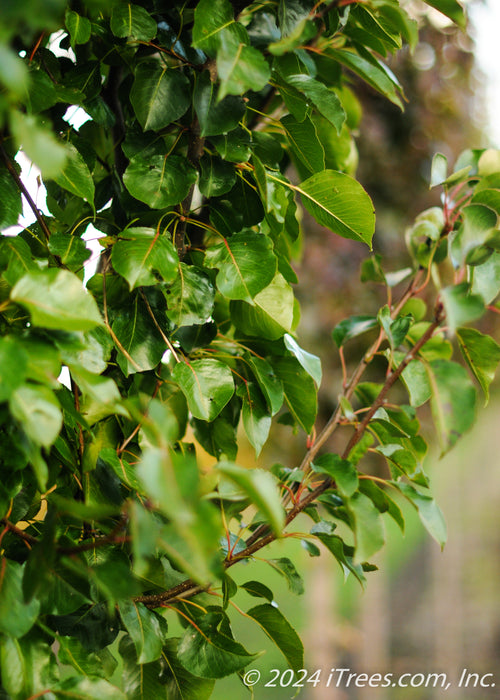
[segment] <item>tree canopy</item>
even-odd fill
[[[468,149],[453,165],[440,153],[433,159],[430,185],[442,191],[442,206],[423,211],[406,232],[408,266],[396,270],[371,248],[376,223],[372,200],[356,177],[356,134],[362,113],[356,90],[367,87],[403,109],[404,89],[386,63],[392,53],[418,44],[418,24],[396,0],[353,0],[172,1],[28,0],[0,5],[0,549],[0,696],[14,700],[38,697],[205,699],[211,696],[216,679],[243,672],[258,656],[233,635],[231,620],[242,612],[270,637],[294,672],[304,667],[302,642],[279,608],[269,584],[252,577],[252,559],[278,538],[299,537],[312,558],[328,549],[343,573],[364,583],[372,557],[385,543],[384,518],[391,518],[404,530],[403,500],[409,502],[441,547],[447,530],[422,463],[427,450],[416,411],[429,403],[442,454],[474,423],[478,388],[486,400],[500,356],[500,347],[488,333],[470,326],[493,310],[500,290],[500,152]],[[300,345],[294,259],[308,240],[300,221],[305,209],[329,235],[347,238],[366,251],[360,282],[384,286],[388,299],[376,314],[353,314],[332,329],[332,352],[339,352],[344,372],[343,384],[330,390],[339,403],[326,423],[316,427],[317,391],[322,379],[321,359]],[[264,464],[251,468],[238,464],[238,448],[247,440],[258,457],[277,422],[303,435],[304,455],[300,464]],[[292,593],[302,593],[302,580],[291,558],[265,560],[287,580]],[[46,209],[40,209],[19,154],[39,168],[46,193]],[[464,30],[464,10],[456,0],[426,0]],[[374,477],[363,466],[368,451],[386,464],[386,478]],[[13,236],[25,200],[33,222]],[[249,580],[237,585],[231,567],[246,561]],[[100,235],[97,270],[85,240]],[[289,527],[303,513],[310,527],[299,533]],[[365,350],[356,358],[351,341],[366,339]],[[171,635],[168,624],[177,617],[184,632]],[[343,447],[333,452],[330,439],[335,431]],[[202,450],[212,457],[209,466],[199,463]]]

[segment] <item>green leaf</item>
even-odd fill
[[[339,134],[346,118],[346,115],[341,103],[335,92],[329,89],[322,83],[305,74],[287,75],[286,82],[305,96],[316,108],[335,128]]]
[[[146,306],[140,297],[136,296],[134,300],[127,306],[121,308],[112,326],[112,330],[127,355],[120,353],[117,359],[119,365],[127,376],[133,372],[150,370],[158,365],[166,349],[165,343],[149,314]]]
[[[372,316],[360,315],[358,316],[352,316],[342,321],[336,326],[332,332],[333,340],[339,348],[348,341],[378,326],[377,319]]]
[[[163,637],[162,631],[159,619],[154,612],[150,611],[141,603],[123,600],[119,602],[118,606],[121,618],[134,643],[137,655],[137,663],[142,664],[148,663],[156,660],[161,656]]]
[[[297,595],[302,595],[304,592],[304,587],[303,580],[292,561],[289,558],[283,557],[278,559],[266,559],[267,563],[271,566],[286,579],[290,591]]]
[[[339,564],[344,574],[345,579],[351,573],[355,576],[362,585],[365,579],[361,566],[354,563],[351,556],[346,553],[346,546],[342,538],[334,534],[335,524],[327,521],[322,520],[315,524],[311,530],[311,534],[318,538],[332,554]]]
[[[269,237],[249,231],[235,234],[216,246],[207,250],[205,257],[205,267],[218,269],[216,280],[217,287],[224,296],[230,299],[239,299],[251,302],[255,296],[271,283],[276,273],[277,261],[273,251],[272,241]]]
[[[488,245],[490,241],[497,233],[497,213],[485,205],[477,204],[471,204],[461,209],[462,221],[459,231],[450,238],[450,256],[455,267],[459,268],[466,262],[470,264],[479,264],[483,261],[483,257],[492,253]]]
[[[403,371],[401,375],[401,379],[407,389],[410,399],[411,406],[417,407],[427,402],[430,398],[432,393],[425,366],[418,358],[411,361]],[[406,353],[393,353],[393,360],[397,367],[404,358]]]
[[[385,542],[385,537],[382,520],[379,512],[372,500],[362,493],[357,492],[347,501],[346,505],[353,519],[353,528],[355,539],[355,562],[360,563],[366,561],[374,554],[382,548]]]
[[[86,331],[102,323],[101,317],[96,303],[92,296],[84,289],[81,282],[77,276],[70,272],[62,269],[51,268],[43,270],[31,272],[23,276],[16,284],[11,293],[11,299],[27,308],[31,315],[32,325],[68,331]]]
[[[199,622],[199,630],[189,626],[180,640],[177,653],[178,659],[184,668],[194,675],[203,678],[215,679],[224,677],[242,669],[258,656],[247,652],[244,647],[218,628],[224,618],[221,613],[211,612],[204,616]]]
[[[448,161],[446,156],[440,153],[436,153],[433,158],[432,163],[431,169],[430,184],[430,188],[440,185],[445,181],[447,177],[448,165]]]
[[[350,49],[328,49],[325,53],[326,56],[342,64],[359,76],[373,88],[382,94],[394,104],[403,109],[403,104],[401,98],[401,87],[394,77],[388,71],[386,66],[371,55],[369,60]]]
[[[181,666],[177,657],[178,639],[172,638],[166,641],[159,660],[146,664],[138,664],[135,648],[130,638],[126,635],[120,642],[119,650],[124,662],[123,685],[127,700],[192,700],[208,700],[212,692],[214,681],[198,678],[192,675]]]
[[[237,127],[245,112],[245,103],[241,97],[229,95],[217,102],[216,95],[216,83],[212,82],[208,71],[204,71],[197,78],[193,96],[193,104],[200,126],[200,135],[206,137],[227,134]]]
[[[312,176],[303,182],[296,189],[301,195],[304,206],[320,224],[343,237],[364,242],[371,246],[371,241],[375,226],[375,219],[372,201],[359,183],[348,175],[331,170],[326,170]]]
[[[438,543],[443,548],[447,539],[447,535],[446,524],[442,512],[432,497],[426,493],[422,493],[410,485],[399,481],[397,482],[392,482],[397,488],[410,502],[416,509],[422,522],[430,534]]]
[[[11,410],[14,416],[20,423],[24,431],[36,444],[47,447],[53,444],[57,437],[62,426],[62,415],[59,403],[50,389],[44,386],[32,384],[26,384],[16,389],[12,395],[10,401]]]
[[[285,333],[284,338],[284,342],[286,347],[292,354],[306,371],[314,380],[318,388],[321,383],[322,375],[321,362],[320,358],[302,349],[291,335]]]
[[[284,394],[286,402],[294,418],[308,435],[313,428],[317,412],[317,402],[316,389],[312,378],[301,366],[295,358],[291,358],[283,357],[276,360],[274,364],[276,373],[283,383]]]
[[[84,240],[75,235],[69,235],[68,232],[60,232],[56,231],[51,234],[48,245],[50,252],[59,257],[62,263],[72,271],[79,272],[83,266],[83,263],[90,257],[91,252],[86,246]]]
[[[254,448],[257,456],[259,456],[263,446],[267,440],[271,426],[272,418],[270,413],[259,389],[252,382],[248,382],[240,386],[237,393],[242,399],[242,418],[245,431],[249,441]]]
[[[429,381],[432,391],[431,404],[434,421],[437,429],[443,455],[457,442],[458,438],[472,426],[475,416],[476,392],[465,369],[456,363],[444,360],[435,360],[427,365],[427,370]]]
[[[149,130],[159,130],[165,127],[185,114],[191,103],[189,79],[179,70],[170,69],[156,61],[149,60],[141,63],[136,68],[134,82],[131,89],[130,98],[135,113],[144,131]]]
[[[413,319],[409,316],[404,317],[400,316],[395,319],[391,319],[391,313],[387,304],[378,312],[378,320],[386,335],[392,349],[396,349],[403,342],[412,323]]]
[[[34,116],[12,111],[11,114],[10,127],[17,144],[31,161],[35,163],[40,169],[44,178],[50,179],[58,176],[62,171],[67,161],[69,153],[67,146],[60,143],[49,130],[42,126]]]
[[[283,384],[280,379],[276,375],[271,364],[264,359],[253,355],[245,355],[246,362],[250,365],[252,371],[266,400],[272,415],[275,415],[280,409],[283,404],[284,398]]]
[[[195,360],[189,364],[183,363],[178,363],[172,373],[173,380],[177,382],[187,400],[189,408],[195,418],[210,421],[216,417],[234,394],[234,383],[231,371],[228,366],[216,359]]]
[[[231,301],[230,305],[231,317],[236,326],[248,335],[275,340],[282,337],[285,333],[291,331],[294,320],[294,299],[293,290],[279,272],[274,278],[271,283],[255,296],[252,305],[242,301]]]
[[[297,672],[303,665],[304,649],[301,641],[295,630],[277,608],[270,604],[261,604],[247,611],[247,615],[254,619],[265,632],[269,638],[273,641],[283,654],[290,668]]]
[[[236,171],[233,165],[217,157],[207,156],[202,157],[200,162],[201,172],[199,186],[200,192],[208,198],[222,195],[230,191],[236,182]]]
[[[59,647],[57,654],[58,660],[61,664],[68,666],[72,666],[80,675],[106,677],[106,673],[103,661],[96,652],[90,653],[76,637],[71,637],[58,635],[57,639]],[[114,665],[116,668],[116,661]]]
[[[214,57],[220,45],[221,39],[221,32],[230,26],[236,33],[233,9],[228,0],[201,0],[197,4],[195,11],[192,38],[194,47],[202,50],[209,56]],[[240,25],[243,32],[244,28]]]
[[[283,37],[287,36],[296,30],[297,26],[301,24],[309,15],[311,10],[312,4],[304,0],[279,0],[278,17],[279,25]]]
[[[20,344],[11,336],[6,336],[0,339],[0,402],[8,400],[14,391],[23,385],[27,373],[28,357]]]
[[[474,274],[471,292],[481,296],[485,304],[490,304],[498,295],[500,291],[500,252],[494,251],[490,257],[482,264],[474,268]]]
[[[500,361],[500,346],[492,337],[483,334],[479,331],[475,329],[463,328],[457,329],[457,337],[462,354],[468,365],[478,381],[485,395],[485,402],[488,403],[489,399],[489,386],[493,380],[498,365]]]
[[[448,17],[462,29],[466,29],[466,15],[463,6],[456,0],[424,0],[427,4],[436,9]]]
[[[129,3],[117,4],[113,9],[110,24],[111,30],[116,37],[123,38],[130,37],[147,42],[151,40],[156,36],[157,30],[157,26],[155,21],[143,7]]]
[[[79,700],[126,700],[125,694],[115,686],[103,679],[99,679],[87,677],[75,676],[67,678],[63,681],[51,687],[49,692],[57,699],[66,700],[73,700],[76,698]]]
[[[86,18],[71,10],[67,10],[65,16],[65,24],[70,34],[72,47],[78,44],[84,44],[89,41],[91,34],[91,22]]]
[[[157,279],[153,273],[157,271],[165,283],[172,283],[177,276],[179,260],[177,253],[170,239],[165,235],[157,235],[153,229],[142,228],[129,228],[122,232],[118,241],[113,245],[111,258],[114,269],[126,279],[131,290],[139,286],[153,285],[157,283]]]
[[[217,468],[221,473],[239,486],[250,498],[252,502],[259,510],[264,519],[268,522],[272,530],[277,536],[281,536],[285,521],[285,515],[275,477],[269,472],[259,469],[246,469],[235,464],[223,463],[218,463]]]
[[[203,270],[194,266],[181,263],[179,267],[179,273],[173,285],[165,292],[168,304],[167,315],[177,326],[186,326],[204,323],[210,318],[214,306],[215,290],[210,280]]]
[[[16,184],[6,167],[2,165],[0,168],[0,185],[2,196],[0,203],[0,231],[10,226],[16,225],[22,212],[22,205],[21,194],[18,189]]]
[[[293,153],[308,170],[312,173],[316,173],[325,169],[325,151],[318,137],[317,131],[313,122],[307,117],[301,122],[297,121],[293,115],[287,115],[280,120],[283,127]]]
[[[141,157],[132,158],[124,174],[123,179],[125,186],[132,196],[154,209],[160,209],[180,203],[186,197],[197,178],[197,170],[183,157],[172,155],[166,156],[156,155],[146,160]]]
[[[65,147],[67,157],[63,166],[52,178],[59,186],[73,194],[87,201],[93,206],[95,188],[93,179],[87,164],[80,153],[71,143],[67,143]]]
[[[357,471],[352,463],[335,454],[325,454],[316,458],[312,464],[312,469],[316,472],[328,474],[335,482],[336,486],[341,494],[347,497],[351,497],[357,489],[359,484]]]
[[[444,288],[441,292],[441,296],[446,313],[446,320],[451,332],[454,333],[457,327],[476,320],[482,316],[485,310],[482,298],[478,295],[470,293],[468,283],[465,282],[460,284]]]
[[[8,636],[15,638],[23,637],[32,627],[38,616],[40,608],[40,601],[34,597],[29,603],[25,603],[22,588],[23,567],[17,562],[4,558],[2,565],[2,575],[0,579],[0,632]]]
[[[250,580],[240,585],[240,588],[244,590],[253,597],[264,598],[270,602],[272,602],[274,598],[273,592],[264,584],[259,581]]]
[[[218,100],[222,100],[226,95],[240,95],[250,90],[258,92],[266,85],[270,77],[271,72],[268,64],[261,52],[255,48],[242,43],[241,38],[231,31],[223,30],[220,35],[220,44],[217,54],[217,67],[220,84],[218,95]]]

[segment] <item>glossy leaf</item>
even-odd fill
[[[339,99],[335,93],[327,88],[324,84],[304,74],[298,74],[296,75],[287,75],[286,82],[305,96],[316,108],[336,129],[339,134],[346,117],[345,112]]]
[[[309,434],[313,427],[316,418],[317,410],[317,404],[316,391],[313,379],[301,366],[295,358],[288,358],[284,357],[278,359],[275,363],[275,370],[283,385],[284,394],[287,405],[294,418],[304,431]]]
[[[347,497],[351,497],[357,489],[359,484],[357,471],[349,461],[341,458],[335,454],[325,454],[316,458],[312,464],[312,469],[316,472],[327,474],[335,481],[335,484],[341,494]]]
[[[151,370],[158,365],[166,349],[164,341],[156,325],[148,312],[146,305],[140,297],[136,296],[130,303],[128,307],[123,309],[113,323],[112,330],[119,343],[118,349],[120,353],[117,360],[126,375],[139,371]]]
[[[236,34],[244,38],[246,33],[242,25],[240,30],[236,25],[232,5],[226,0],[202,0],[196,4],[195,17],[193,32],[193,45],[197,48],[202,49],[208,56],[214,56],[221,43],[221,33],[229,27]]]
[[[228,675],[243,668],[251,662],[257,655],[250,653],[239,643],[218,628],[223,620],[221,613],[213,612],[206,615],[199,624],[199,630],[189,626],[180,640],[177,653],[179,661],[184,668],[194,675],[202,678],[217,679]]]
[[[433,498],[429,494],[419,491],[412,486],[401,482],[394,482],[394,484],[416,509],[422,522],[430,534],[438,543],[443,548],[447,539],[447,530],[443,515]]]
[[[23,566],[14,561],[4,559],[3,574],[0,583],[0,630],[3,634],[15,638],[23,637],[32,627],[38,616],[40,608],[40,600],[34,597],[29,603],[25,603],[22,588]]]
[[[218,102],[216,98],[216,86],[210,78],[208,72],[204,72],[197,78],[193,96],[193,103],[200,126],[201,136],[208,137],[226,134],[236,128],[245,112],[245,103],[241,97],[229,95]]]
[[[154,209],[160,209],[180,203],[187,195],[191,187],[195,183],[197,176],[196,170],[183,158],[173,155],[166,157],[157,155],[146,161],[140,157],[132,158],[124,174],[124,183],[131,195]]]
[[[284,524],[285,515],[280,496],[275,479],[272,474],[261,469],[253,469],[249,470],[234,464],[226,463],[219,463],[218,470],[235,483],[249,496],[264,518],[269,524],[271,528],[277,536],[281,535]]]
[[[65,148],[67,155],[63,167],[53,178],[58,185],[73,194],[85,200],[93,206],[95,189],[94,181],[87,164],[82,156],[72,144],[66,144]]]
[[[118,4],[113,9],[110,25],[112,31],[115,36],[122,38],[130,37],[147,42],[151,40],[156,36],[157,30],[156,22],[143,7],[130,3]]]
[[[242,301],[232,301],[230,305],[231,317],[234,323],[249,335],[276,340],[292,330],[294,319],[294,301],[293,290],[279,272],[274,278],[271,283],[255,296],[252,305]]]
[[[168,304],[167,315],[177,326],[186,326],[204,323],[210,318],[213,310],[215,289],[207,275],[202,269],[181,263],[178,275],[174,283],[165,293]]]
[[[424,0],[427,4],[441,12],[451,19],[460,27],[464,29],[466,25],[466,15],[463,6],[456,0]]]
[[[370,330],[377,326],[377,320],[371,316],[361,315],[363,316],[353,316],[340,322],[334,329],[332,332],[333,339],[339,349],[344,343]]]
[[[236,181],[236,172],[234,167],[229,163],[217,157],[206,156],[200,160],[201,172],[199,186],[201,192],[205,197],[219,196],[224,194],[231,190]]]
[[[161,655],[162,649],[163,637],[159,619],[154,613],[150,611],[141,603],[136,603],[133,601],[121,601],[118,606],[121,618],[134,643],[137,655],[137,664],[144,664],[157,660]]]
[[[222,99],[227,95],[240,95],[249,90],[257,92],[266,86],[271,74],[269,66],[262,53],[253,47],[241,42],[241,38],[231,31],[223,30],[220,35],[220,46],[217,52],[217,65],[220,82],[218,100]]]
[[[326,170],[312,176],[300,184],[297,190],[301,195],[304,206],[320,224],[328,228],[333,232],[346,238],[357,240],[367,243],[370,247],[375,225],[375,220],[372,201],[359,183],[349,176],[332,170]]]
[[[461,328],[457,330],[457,337],[462,354],[468,365],[478,381],[485,395],[486,403],[489,401],[489,387],[494,378],[497,367],[500,361],[500,347],[496,341],[491,337],[471,328]]]
[[[284,340],[286,348],[292,353],[299,363],[314,380],[318,387],[321,383],[322,375],[321,362],[320,358],[302,349],[291,335],[285,333]]]
[[[270,604],[262,604],[249,609],[246,614],[256,621],[283,654],[288,664],[294,671],[298,671],[303,665],[304,649],[301,641],[295,630],[281,613],[279,609]]]
[[[283,384],[274,371],[272,366],[264,359],[253,355],[247,355],[246,360],[250,366],[255,377],[271,411],[271,414],[274,415],[278,412],[283,404],[284,398]]]
[[[80,331],[89,330],[102,323],[101,317],[96,303],[92,296],[85,291],[78,277],[65,270],[52,268],[41,271],[28,273],[19,280],[11,292],[11,299],[25,307],[30,312],[32,324],[38,326],[53,329]]]
[[[355,562],[360,563],[366,561],[374,554],[381,549],[385,542],[385,536],[380,514],[378,510],[370,498],[360,492],[356,492],[349,499],[347,503],[347,507],[353,518],[353,529],[355,537]]]
[[[37,444],[47,447],[53,444],[62,426],[63,417],[59,404],[52,391],[46,387],[35,384],[31,385],[25,384],[14,391],[10,400],[10,404],[13,415],[17,418],[27,435]]]
[[[126,700],[124,695],[121,690],[104,679],[77,676],[67,678],[50,689],[51,694],[56,698],[63,700],[71,700],[75,698],[83,700]]]
[[[317,131],[313,122],[306,117],[302,122],[297,121],[292,115],[287,115],[280,120],[283,127],[293,153],[310,172],[314,173],[325,169],[325,151],[318,137]]]
[[[178,384],[185,396],[190,410],[194,417],[204,420],[211,421],[218,415],[234,393],[234,381],[230,370],[228,366],[216,359],[195,360],[191,364],[178,363],[172,373],[172,377]]]
[[[362,585],[365,579],[361,566],[353,561],[352,556],[348,555],[346,551],[347,547],[341,537],[334,532],[335,528],[335,523],[322,520],[315,524],[311,530],[311,534],[315,536],[331,553],[335,558],[339,564],[344,574],[345,580],[350,572],[355,576]]]
[[[437,430],[443,454],[449,450],[457,441],[459,437],[471,427],[475,417],[476,392],[465,369],[456,363],[442,360],[435,360],[426,367],[432,392],[431,401],[432,413]]]
[[[441,291],[441,295],[446,313],[446,321],[453,333],[458,326],[464,325],[480,318],[484,312],[484,305],[482,299],[478,295],[470,294],[468,283],[460,283],[462,284],[447,287]]]
[[[259,456],[263,446],[267,440],[271,426],[271,415],[264,400],[260,391],[253,383],[248,382],[237,391],[242,400],[242,419],[246,434],[250,442],[254,448],[257,456]]]
[[[270,284],[275,276],[277,263],[273,250],[271,238],[252,232],[243,232],[234,235],[216,246],[207,250],[205,257],[205,266],[218,269],[216,280],[217,287],[224,296],[230,299],[239,299],[251,302],[257,294]]]
[[[166,126],[183,115],[190,106],[189,81],[180,71],[169,69],[155,61],[146,61],[138,65],[130,94],[130,100],[138,120],[145,131],[151,129],[158,130]]]
[[[129,228],[121,234],[121,238],[113,245],[111,258],[114,269],[126,279],[131,290],[139,286],[154,285],[157,280],[153,272],[157,272],[166,283],[172,283],[177,275],[179,261],[177,253],[170,239],[165,235],[157,235],[153,229],[143,228]]]
[[[89,41],[91,34],[91,24],[89,20],[76,12],[68,10],[65,15],[65,23],[71,38],[71,43],[73,47],[77,44],[84,44]]]
[[[278,559],[267,559],[267,563],[282,575],[286,580],[290,591],[297,595],[302,595],[304,592],[304,583],[293,562],[288,557],[282,557]]]

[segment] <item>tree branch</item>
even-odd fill
[[[43,216],[20,177],[15,168],[3,145],[2,141],[0,141],[0,153],[8,171],[18,187],[36,218],[44,235],[47,242],[50,238],[51,233]]]

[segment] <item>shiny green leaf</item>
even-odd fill
[[[228,366],[216,359],[193,360],[190,364],[184,363],[178,363],[173,370],[172,377],[178,384],[185,396],[190,410],[194,417],[204,420],[211,421],[216,417],[234,394],[234,381],[230,370]]]
[[[342,321],[336,326],[332,332],[333,339],[339,349],[344,343],[361,334],[373,329],[377,326],[377,319],[371,316],[361,315],[359,316],[352,316]]]
[[[102,323],[101,317],[96,303],[92,296],[86,292],[77,276],[68,271],[54,268],[31,272],[22,277],[17,283],[11,293],[11,299],[27,308],[31,315],[32,324],[37,326],[68,331],[86,331]]]
[[[277,536],[281,536],[285,520],[285,514],[275,477],[269,472],[259,469],[246,469],[235,464],[223,463],[218,463],[217,468],[221,473],[239,486],[250,498],[252,502],[259,510],[264,519],[268,522],[272,530]]]
[[[111,258],[114,269],[126,279],[131,290],[139,286],[154,285],[158,281],[153,272],[158,272],[165,283],[172,283],[177,275],[179,262],[177,253],[171,241],[167,236],[155,234],[154,229],[144,228],[130,228],[123,231],[118,241],[113,245]]]
[[[120,616],[127,631],[130,635],[134,643],[137,655],[137,663],[142,664],[154,661],[160,657],[162,650],[163,635],[159,619],[154,613],[146,608],[143,604],[132,601],[122,600],[118,606]]]
[[[111,30],[115,36],[122,38],[130,37],[147,42],[151,40],[156,36],[157,30],[156,22],[143,7],[130,3],[125,3],[114,6],[110,23]]]
[[[318,137],[317,131],[313,122],[307,117],[301,122],[297,121],[293,115],[287,115],[280,120],[293,153],[308,170],[312,173],[316,173],[325,169],[325,151]]]
[[[304,74],[299,74],[295,75],[287,75],[286,82],[305,96],[339,133],[346,118],[345,112],[340,101],[335,92],[329,89],[322,83]]]
[[[283,386],[281,380],[277,376],[271,364],[262,358],[250,354],[246,356],[246,360],[250,366],[255,377],[271,411],[271,414],[274,415],[278,412],[283,404],[284,398]]]
[[[436,360],[427,365],[428,377],[432,392],[431,404],[434,421],[437,429],[443,455],[457,442],[461,435],[471,427],[475,417],[476,392],[466,371],[463,367],[453,362],[442,360]]]
[[[276,272],[277,261],[273,251],[272,241],[269,237],[249,231],[236,234],[214,247],[208,249],[205,256],[205,263],[206,267],[219,269],[216,279],[217,287],[224,296],[230,299],[239,299],[251,302],[254,297],[272,282]]]
[[[23,567],[18,562],[7,559],[3,559],[2,574],[0,581],[0,632],[8,636],[15,638],[23,637],[33,626],[38,616],[40,608],[40,601],[34,597],[29,603],[25,603],[22,588]]]
[[[322,375],[321,362],[320,358],[302,349],[291,335],[285,333],[284,340],[285,346],[294,357],[296,358],[299,363],[314,380],[318,387],[321,383]]]
[[[65,162],[62,168],[53,178],[58,185],[76,196],[86,200],[93,206],[95,188],[93,179],[88,166],[82,156],[72,144],[68,143],[65,147],[67,155]]]
[[[316,391],[313,379],[301,366],[295,358],[290,358],[284,357],[276,359],[274,366],[276,373],[283,383],[284,394],[287,405],[294,418],[304,431],[309,434],[313,428],[317,412],[317,402]]]
[[[149,60],[139,64],[135,72],[135,77],[130,94],[130,99],[136,115],[144,131],[162,129],[182,116],[188,109],[190,105],[190,83],[184,74],[178,70],[170,69],[156,61]]]
[[[382,520],[379,512],[372,500],[362,493],[357,492],[349,498],[346,505],[353,519],[353,528],[355,539],[355,562],[360,563],[366,561],[373,555],[382,548],[385,542],[385,535]]]
[[[457,337],[462,354],[468,365],[478,381],[485,395],[486,403],[489,401],[489,387],[494,378],[497,367],[500,361],[500,347],[496,341],[491,337],[471,328],[459,328],[457,331]]]
[[[131,195],[154,209],[160,209],[180,203],[187,195],[192,185],[196,182],[197,172],[185,159],[174,155],[166,156],[156,155],[147,160],[140,157],[132,158],[124,174],[123,181]]]
[[[205,323],[210,317],[213,310],[215,294],[215,289],[207,275],[202,269],[192,265],[181,263],[179,268],[179,273],[173,285],[164,292],[168,301],[167,315],[177,326],[187,326]]]
[[[312,176],[300,184],[297,190],[301,195],[304,206],[320,224],[343,237],[364,242],[371,246],[371,241],[375,226],[375,219],[372,201],[359,183],[348,175],[331,170],[326,170]]]
[[[268,636],[280,650],[283,654],[290,668],[297,672],[303,665],[304,649],[301,641],[295,630],[277,608],[270,604],[262,604],[248,610],[246,614],[256,621]]]
[[[416,509],[422,522],[430,534],[438,543],[443,548],[447,539],[447,533],[446,524],[442,512],[434,500],[429,494],[419,491],[412,486],[398,481],[399,482],[392,482],[398,489],[410,502]]]
[[[247,334],[272,340],[276,340],[292,330],[294,319],[294,299],[293,290],[279,272],[274,278],[271,283],[255,296],[252,305],[242,301],[231,301],[230,307],[231,317],[236,326],[240,328]]]
[[[257,92],[266,86],[271,74],[269,66],[263,55],[258,49],[241,42],[240,38],[230,31],[225,30],[220,33],[220,46],[217,52],[217,68],[220,81],[218,100],[222,99],[227,95],[240,95],[250,90]]]

